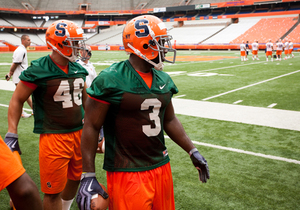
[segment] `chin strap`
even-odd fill
[[[163,70],[164,65],[162,61],[161,63],[161,60],[160,55],[159,58],[160,62],[157,64],[149,59],[144,55],[137,49],[132,46],[132,45],[128,43],[128,47],[132,49],[136,55],[140,56],[141,57],[146,61],[152,65],[153,65],[156,70]]]

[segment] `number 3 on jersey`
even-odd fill
[[[152,136],[156,136],[160,133],[161,129],[161,125],[159,116],[159,112],[162,104],[159,100],[155,98],[150,98],[152,99],[145,99],[141,105],[141,110],[147,110],[152,106],[153,106],[153,110],[151,114],[150,112],[149,115],[150,120],[153,120],[155,124],[155,128],[151,128],[151,125],[143,125],[142,128],[143,132],[149,137]]]
[[[68,108],[73,107],[73,101],[76,105],[80,106],[82,103],[82,90],[84,86],[84,80],[81,78],[76,78],[73,83],[73,87],[74,87],[73,91],[70,90],[70,85],[68,81],[69,80],[62,80],[54,96],[53,97],[54,101],[58,102],[62,102],[63,109],[64,108]],[[70,93],[73,92],[73,94]]]

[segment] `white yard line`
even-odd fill
[[[242,102],[244,100],[239,100],[235,102],[232,104],[237,104]]]
[[[203,72],[217,70],[232,68],[244,66],[250,65],[259,64],[266,62],[267,61],[257,61],[259,62],[252,61],[254,62],[241,64],[239,65],[229,66],[217,68],[204,70],[194,71],[196,72],[189,72],[192,73]],[[170,64],[169,66],[175,65],[173,66],[184,65],[189,65],[186,63],[177,63],[179,64],[175,63],[177,64]],[[206,62],[209,62],[207,61],[197,61],[193,62],[188,62],[191,64]],[[173,75],[176,76],[178,75]]]
[[[217,145],[210,144],[196,141],[192,141],[194,145],[195,144],[200,145],[202,146],[214,148],[223,150],[235,152],[245,154],[254,156],[261,157],[274,160],[278,160],[282,161],[296,164],[300,164],[300,161],[294,159],[290,159],[276,156],[268,155],[260,153],[250,152],[252,151],[247,151],[239,149],[237,149],[229,147],[225,147]],[[170,139],[170,137],[165,135],[165,139],[166,138]]]
[[[278,103],[273,103],[269,105],[268,108],[272,108],[276,106],[277,104]]]
[[[213,96],[203,99],[202,100],[204,101],[219,97],[230,93],[238,91],[244,89],[267,82],[280,78],[286,76],[294,74],[300,72],[300,70],[298,70],[293,72],[292,72],[282,75],[272,78],[259,82],[252,84],[242,87],[232,90],[226,92]]]

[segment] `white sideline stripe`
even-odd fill
[[[274,160],[278,160],[291,163],[298,164],[300,165],[300,161],[292,159],[285,158],[276,156],[261,154],[263,153],[256,153],[239,149],[238,149],[227,147],[220,146],[206,143],[196,141],[192,141],[193,143],[199,145],[213,148],[225,150],[239,153],[246,154],[254,156],[261,157]],[[169,135],[164,137],[170,139]]]
[[[244,89],[260,84],[270,81],[286,76],[300,72],[300,70],[298,70],[293,72],[292,72],[282,75],[272,78],[259,82],[249,85],[239,88],[226,92],[213,96],[203,99],[201,99],[205,101],[208,100],[221,96],[234,92],[240,90]]]
[[[264,107],[256,107],[234,104],[229,104],[212,102],[204,101],[199,101],[187,99],[183,99],[173,98],[172,101],[174,108],[176,114],[180,114],[189,116],[220,120],[240,123],[263,126],[275,128],[291,130],[300,131],[300,111],[295,111],[276,109],[272,109]]]

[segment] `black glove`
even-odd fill
[[[22,153],[19,146],[18,139],[18,134],[16,134],[8,132],[9,133],[6,133],[4,141],[8,147],[9,147],[12,152],[17,151],[18,151],[21,156]]]
[[[90,210],[91,200],[93,195],[98,194],[99,194],[105,199],[109,198],[108,197],[108,195],[103,189],[98,182],[95,176],[95,173],[83,173],[81,177],[81,181],[80,185],[76,199],[77,204],[79,209],[82,210]]]
[[[189,152],[190,156],[191,159],[194,165],[197,169],[199,173],[199,178],[202,183],[206,183],[207,181],[210,177],[208,165],[206,159],[200,154],[196,148],[194,148]]]

